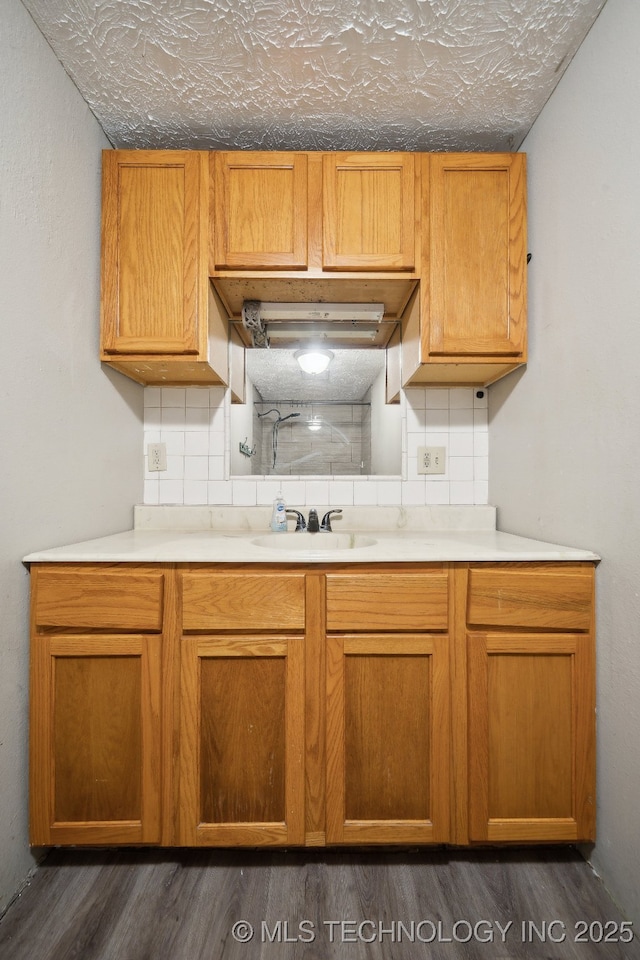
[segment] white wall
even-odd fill
[[[498,507],[498,524],[509,531],[593,549],[604,558],[597,571],[598,635],[598,841],[590,857],[613,895],[634,922],[640,922],[640,564],[640,198],[638,105],[640,101],[640,4],[635,0],[610,0],[522,146],[529,156],[530,290],[530,362],[524,374],[517,373],[490,389],[490,501]]]
[[[0,911],[5,907],[33,865],[27,839],[28,578],[20,558],[32,550],[103,534],[132,526],[132,506],[142,494],[139,461],[142,443],[142,389],[119,375],[103,373],[98,360],[100,151],[109,146],[91,113],[18,0],[2,0],[0,42],[0,314],[2,334],[0,357],[0,432],[1,442],[0,497],[0,590],[2,617],[0,654]]]

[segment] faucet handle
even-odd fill
[[[343,512],[342,509],[334,509],[328,511],[324,516],[321,523],[320,530],[326,532],[331,532],[332,530],[331,523],[331,519],[330,519],[333,514],[340,514]]]
[[[287,514],[295,515],[296,519],[296,524],[295,531],[306,531],[306,524],[304,516],[301,512],[295,509],[291,508],[287,508],[286,511]]]

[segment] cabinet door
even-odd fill
[[[329,270],[413,271],[415,267],[415,243],[416,219],[414,169],[414,156],[406,153],[377,153],[363,154],[335,153],[323,155],[323,268]]]
[[[180,809],[181,843],[185,845],[258,846],[296,844],[304,843],[304,689],[303,638],[299,637],[205,637],[189,636],[182,639]]]
[[[332,636],[327,639],[327,843],[444,843],[449,837],[449,740],[448,643],[445,635],[406,635]]]
[[[186,151],[104,151],[103,156],[102,290],[102,345],[104,355],[189,355],[198,353],[207,336],[207,205],[206,154]]]
[[[594,662],[591,636],[578,634],[550,634],[470,633],[468,639],[470,736],[469,743],[469,782],[470,840],[536,842],[594,840],[595,804],[594,760],[595,745]]]
[[[213,232],[212,236],[213,268],[217,269],[304,269],[307,265],[307,156],[301,153],[263,152],[237,152],[217,152],[211,155],[212,177],[214,188],[212,199]]]
[[[429,169],[429,226],[429,239],[425,247],[422,307],[424,337],[423,356],[524,357],[525,346],[526,304],[526,207],[524,154],[434,154],[425,160]]]
[[[31,843],[35,845],[62,844],[135,844],[160,842],[160,677],[161,637],[148,635],[106,636],[38,635],[32,639],[31,734]]]

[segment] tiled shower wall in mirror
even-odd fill
[[[230,476],[230,451],[246,438],[230,436],[229,398],[224,387],[162,388],[149,386],[145,388],[144,457],[144,503],[153,504],[269,505],[280,488],[290,505],[383,505],[488,504],[488,430],[486,389],[467,387],[446,388],[428,387],[407,388],[401,396],[402,470],[396,476],[327,476],[299,474],[286,475],[282,480],[263,475]],[[427,477],[418,474],[417,451],[420,446],[446,447],[446,473]],[[147,444],[157,442],[166,443],[167,471],[148,472]],[[250,446],[254,438],[246,437]]]

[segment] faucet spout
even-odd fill
[[[320,528],[319,523],[317,510],[315,508],[311,508],[309,512],[309,516],[308,520],[307,527],[308,532],[313,533],[318,532]]]

